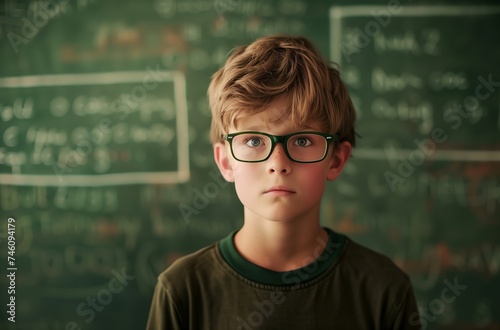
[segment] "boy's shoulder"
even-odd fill
[[[177,259],[166,269],[159,275],[159,281],[164,280],[178,278],[186,278],[195,273],[200,273],[200,271],[213,267],[216,256],[215,252],[216,244],[212,244],[202,248],[192,253],[183,256]]]
[[[399,283],[405,285],[410,282],[409,276],[387,256],[373,250],[350,239],[348,239],[348,246],[345,251],[344,255],[339,266],[345,271],[355,273],[357,277],[364,280],[365,279],[372,283],[378,283],[381,285],[394,285],[395,283]]]

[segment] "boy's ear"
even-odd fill
[[[232,168],[230,162],[227,150],[225,144],[220,142],[214,144],[213,152],[214,150],[214,158],[217,165],[222,175],[226,181],[230,182],[234,182],[234,173]]]
[[[352,147],[350,143],[346,141],[341,142],[333,152],[330,159],[330,162],[327,174],[327,180],[335,180],[341,173],[343,168],[347,162],[351,155]]]

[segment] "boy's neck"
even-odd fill
[[[271,221],[258,218],[245,212],[245,222],[243,226],[237,233],[234,239],[235,247],[242,256],[249,261],[261,267],[275,271],[282,272],[300,268],[309,264],[319,257],[324,250],[328,240],[328,233],[319,225],[319,214],[308,218],[286,222]]]

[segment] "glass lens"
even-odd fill
[[[268,156],[272,146],[272,141],[268,136],[260,134],[252,133],[242,134],[234,136],[232,140],[232,147],[233,153],[235,158],[242,161],[259,161],[264,159]]]
[[[287,142],[287,149],[289,154],[291,158],[297,161],[310,162],[319,160],[324,157],[327,146],[327,140],[322,136],[317,134],[307,133],[301,133],[290,136]]]

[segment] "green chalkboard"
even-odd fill
[[[338,63],[358,111],[357,131],[363,136],[341,178],[327,186],[321,222],[388,256],[410,274],[427,329],[494,329],[500,325],[500,66],[500,8],[494,1],[426,2],[372,0],[356,4],[346,1],[163,0],[141,1],[89,0],[10,1],[0,3],[0,285],[2,305],[0,329],[144,329],[157,274],[178,258],[220,239],[242,225],[242,208],[231,185],[224,181],[214,165],[209,138],[210,114],[205,94],[212,74],[222,65],[232,48],[268,34],[284,33],[309,37],[325,57]],[[440,298],[447,282],[467,286],[451,301]],[[15,323],[9,321],[9,308],[10,297],[15,297]],[[183,207],[190,207],[193,213],[182,212]],[[15,280],[5,276],[14,273]]]

